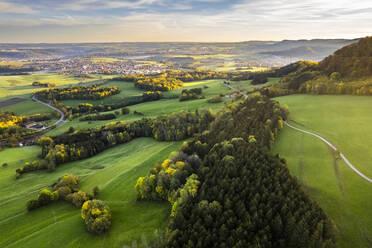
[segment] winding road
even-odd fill
[[[248,95],[246,94],[242,91],[240,91],[228,84],[224,83],[222,83],[223,85],[234,91],[237,91],[238,92],[246,98],[248,98]]]
[[[291,125],[288,122],[284,121],[285,125],[295,130],[311,135],[323,141],[324,142],[335,151],[338,151],[338,149],[326,139],[314,133],[295,127]],[[339,152],[340,157],[341,157],[348,166],[355,172],[364,179],[371,183],[372,183],[372,179],[371,179],[365,175],[353,166],[349,160],[347,159],[343,153]],[[230,85],[223,83],[221,83],[230,89],[234,91],[238,91],[238,90],[233,87]],[[241,91],[239,91],[242,95],[246,98],[248,98],[248,95]]]
[[[56,125],[56,126],[62,123],[64,123],[65,120],[64,119],[65,116],[63,112],[57,108],[47,103],[41,101],[36,98],[34,94],[32,97],[32,101],[33,100],[50,108],[58,112],[59,112],[60,116],[59,120],[58,120],[53,124],[47,127],[48,128],[54,125]]]

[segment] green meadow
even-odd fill
[[[0,215],[0,247],[49,247],[54,245],[68,247],[120,247],[137,243],[140,247],[150,242],[166,225],[170,209],[168,203],[152,202],[137,202],[134,186],[138,177],[146,175],[156,162],[161,162],[172,152],[179,148],[182,142],[158,142],[150,138],[141,138],[105,151],[91,158],[61,165],[52,174],[45,171],[39,171],[23,175],[20,179],[15,180],[15,169],[23,165],[27,161],[37,160],[41,148],[35,146],[20,148],[8,148],[0,153],[0,164],[9,163],[8,167],[0,168],[0,205],[4,210]],[[85,226],[80,216],[80,210],[65,202],[59,202],[31,212],[26,212],[26,202],[30,199],[36,198],[38,193],[41,189],[48,188],[62,176],[68,173],[76,174],[81,180],[81,189],[90,192],[94,186],[99,186],[100,190],[99,199],[104,200],[111,207],[113,218],[113,226],[109,233],[99,237],[90,234],[85,230]],[[165,93],[166,98],[155,102],[148,102],[130,106],[131,112],[135,110],[143,113],[147,117],[154,117],[161,114],[167,114],[183,110],[210,109],[218,110],[231,100],[225,98],[223,103],[211,104],[207,103],[207,99],[214,96],[231,92],[228,88],[222,85],[222,80],[207,80],[188,83],[181,89]],[[143,93],[134,87],[134,83],[118,82],[110,82],[110,84],[119,86],[122,90],[120,94],[106,98],[107,103],[119,101],[125,97]],[[204,99],[180,102],[178,98],[171,98],[178,96],[184,88],[194,88],[203,87]],[[63,132],[70,126],[77,128],[97,127],[106,123],[98,121],[89,123],[73,120],[47,134],[52,135]],[[37,103],[27,101],[5,107],[18,113],[31,113],[34,108],[41,110],[43,106],[32,106],[28,108],[24,105]],[[143,117],[132,113],[128,115],[121,115],[114,121],[121,120],[132,121]]]
[[[36,146],[6,149],[0,153],[0,164],[6,162],[10,166],[0,169],[0,206],[4,209],[0,213],[0,247],[48,247],[52,246],[77,247],[120,247],[137,243],[140,247],[151,241],[155,237],[157,230],[165,227],[170,209],[168,203],[152,202],[137,202],[134,186],[138,177],[146,175],[156,162],[162,161],[173,151],[180,147],[183,142],[158,142],[150,138],[141,138],[105,151],[91,158],[62,165],[54,172],[39,171],[23,175],[19,180],[15,180],[15,170],[25,162],[35,160],[40,153],[40,148]],[[372,185],[356,174],[331,150],[321,141],[312,136],[284,127],[273,146],[273,152],[286,159],[290,170],[313,200],[317,201],[334,223],[339,247],[372,247]],[[331,142],[365,175],[372,178],[372,154],[369,149],[372,145],[372,98],[356,96],[330,96],[293,95],[275,98],[283,105],[288,105],[290,112],[290,123],[297,127],[317,133]],[[227,95],[233,92],[222,84],[223,80],[206,80],[187,83],[182,88],[164,93],[164,99],[129,106],[131,113],[123,116],[120,110],[108,111],[120,113],[115,120],[83,122],[75,119],[51,131],[47,135],[53,136],[64,132],[70,127],[77,129],[98,127],[113,121],[134,121],[143,117],[132,113],[137,111],[150,118],[183,110],[190,111],[209,109],[217,111],[230,102],[231,98],[224,98],[223,102],[212,104],[207,102],[208,99],[221,94]],[[66,173],[72,173],[80,177],[82,190],[91,191],[95,185],[102,189],[99,198],[107,202],[113,212],[113,228],[101,238],[88,233],[80,216],[80,210],[67,203],[59,202],[28,213],[25,205],[28,199],[36,198],[39,191],[50,186]],[[51,75],[11,76],[20,83],[10,82],[8,77],[0,77],[0,99],[5,100],[14,97],[29,98],[31,92],[36,89],[30,85],[33,81],[54,82],[60,87],[80,83],[78,79],[68,75],[49,74]],[[72,106],[87,102],[93,104],[110,104],[119,102],[128,97],[142,95],[143,91],[135,88],[134,83],[118,81],[111,81],[104,86],[118,86],[121,90],[120,94],[96,101],[82,100],[67,100],[62,103]],[[1,109],[25,115],[50,112],[49,108],[28,99],[26,101],[7,106]],[[193,100],[180,102],[178,98],[183,89],[188,89],[202,87],[204,99]],[[253,86],[249,80],[230,83],[237,90],[247,91],[277,83],[279,78],[270,78],[268,84]],[[84,81],[88,84],[102,82],[102,78]]]
[[[91,82],[113,76],[93,76],[93,78],[87,79],[83,79],[75,76],[71,74],[53,74],[49,73],[47,74],[36,74],[24,75],[4,76],[0,76],[0,98],[9,98],[13,96],[17,95],[17,97],[29,97],[30,94],[34,92],[45,88],[36,87],[31,85],[33,82],[38,81],[42,83],[53,83],[57,86],[68,86],[73,84],[77,84],[81,82]]]
[[[288,166],[292,174],[297,177],[303,188],[325,211],[332,220],[336,228],[338,243],[340,247],[372,247],[372,185],[358,175],[350,168],[322,141],[312,136],[299,132],[284,126],[273,147],[273,153],[278,153],[287,160]],[[348,96],[327,96],[293,95],[275,98],[281,103],[289,106],[290,114],[290,123],[297,127],[317,133],[328,140],[340,150],[356,168],[369,177],[372,178],[372,168],[370,164],[372,157],[371,149],[372,143],[372,114],[371,110],[372,102],[372,97]]]
[[[237,81],[230,81],[230,85],[239,91],[245,91],[243,92],[251,91],[258,88],[267,87],[278,83],[280,79],[281,78],[268,78],[268,82],[264,84],[256,85],[251,85],[251,80]]]
[[[12,148],[1,152],[1,163],[8,162],[9,166],[5,168],[0,168],[0,205],[3,210],[0,214],[0,247],[49,247],[53,246],[60,247],[120,247],[134,243],[143,244],[143,240],[150,242],[156,234],[157,230],[165,227],[170,209],[167,203],[145,202],[137,202],[134,186],[138,177],[146,175],[155,162],[160,162],[180,146],[183,142],[158,142],[150,138],[141,138],[105,151],[91,158],[62,165],[53,173],[41,171],[24,175],[19,180],[15,180],[15,169],[25,161],[32,161],[40,152],[38,147]],[[26,212],[26,201],[37,197],[37,192],[52,185],[60,177],[67,173],[72,173],[80,177],[82,190],[89,191],[96,185],[101,189],[99,199],[106,201],[112,210],[113,226],[109,233],[99,237],[90,234],[85,230],[85,226],[80,216],[80,209],[74,208],[71,204],[60,202],[39,209],[32,212]],[[98,170],[96,166],[103,166],[104,168]]]
[[[15,104],[0,108],[0,111],[9,111],[13,112],[17,115],[31,115],[41,113],[50,113],[54,111],[50,108],[44,105],[31,100],[32,99],[27,99],[26,101],[20,102]]]
[[[184,87],[176,90],[164,93],[164,97],[169,97],[169,99],[165,99],[137,104],[129,107],[131,113],[127,115],[119,115],[116,119],[107,121],[92,121],[88,122],[86,121],[82,122],[77,118],[70,121],[57,129],[51,131],[47,135],[54,135],[62,133],[68,130],[69,127],[74,127],[75,129],[84,128],[92,128],[101,126],[108,122],[119,121],[134,121],[143,118],[143,116],[133,114],[134,111],[140,112],[144,114],[144,117],[152,118],[162,114],[168,114],[182,110],[191,111],[207,109],[211,109],[217,111],[223,107],[227,103],[232,100],[226,98],[222,103],[208,103],[207,99],[220,94],[227,94],[233,92],[223,85],[222,84],[223,80],[206,80],[204,81],[198,81],[184,84]],[[192,100],[188,101],[181,101],[177,98],[172,99],[172,97],[176,97],[181,94],[181,91],[186,88],[196,88],[198,87],[202,87],[205,98],[205,99]],[[125,87],[134,94],[139,91],[135,88],[133,83],[121,82],[116,83],[119,87]],[[126,93],[122,92],[120,94],[108,97],[105,101],[114,101],[109,98],[121,97],[120,95]],[[110,111],[104,113],[113,113],[119,110]],[[73,101],[77,104],[84,101]],[[203,88],[205,85],[209,88]]]

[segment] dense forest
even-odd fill
[[[84,99],[95,100],[102,99],[106,97],[120,93],[120,89],[116,86],[112,87],[107,87],[101,88],[93,86],[91,87],[79,86],[75,86],[77,87],[56,88],[39,91],[34,94],[38,99],[49,100],[55,99],[56,100]]]
[[[146,177],[139,178],[136,185],[139,200],[168,200],[172,206],[170,222],[164,235],[154,243],[161,247],[327,247],[335,247],[332,227],[327,217],[317,204],[307,197],[295,179],[290,175],[284,160],[270,154],[269,149],[288,114],[287,110],[280,107],[278,103],[258,95],[240,103],[232,103],[219,113],[208,129],[191,141],[185,143],[179,151],[174,153],[162,163],[155,166]]]

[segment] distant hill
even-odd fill
[[[253,41],[229,43],[197,43],[175,42],[169,43],[165,42],[153,43],[130,42],[116,43],[96,43],[36,44],[0,44],[0,58],[18,60],[65,58],[98,57],[110,57],[127,59],[128,57],[145,56],[148,60],[163,61],[172,61],[181,54],[183,57],[199,55],[230,55],[225,58],[212,59],[211,63],[220,62],[234,62],[241,63],[255,61],[270,66],[281,66],[297,60],[307,60],[320,61],[336,50],[355,41],[356,40],[336,39],[315,39],[311,40],[294,40],[272,41]],[[195,61],[189,60],[184,61],[180,59],[183,64],[191,64]]]
[[[263,54],[276,56],[298,58],[298,60],[306,60],[319,61],[325,58],[327,55],[331,54],[342,47],[350,44],[358,40],[334,39],[316,39],[312,40],[286,40],[272,44],[264,48],[267,50],[260,53]]]

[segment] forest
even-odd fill
[[[279,106],[279,104],[263,96],[256,96],[239,103],[232,103],[219,113],[206,131],[184,144],[180,150],[171,154],[169,158],[154,167],[146,177],[140,177],[136,184],[137,200],[159,200],[168,201],[172,207],[167,230],[155,243],[158,247],[216,247],[253,247],[335,247],[333,227],[325,214],[319,206],[307,197],[294,177],[290,175],[284,160],[269,153],[269,149],[288,114],[288,110]]]
[[[90,87],[80,86],[75,87],[58,88],[48,89],[36,92],[35,95],[38,99],[49,100],[55,99],[56,100],[66,100],[81,99],[88,100],[86,99],[93,100],[98,100],[113,95],[121,93],[117,86],[111,87],[106,87],[102,88],[94,86]]]

